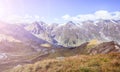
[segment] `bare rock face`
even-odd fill
[[[53,39],[58,42],[56,43],[59,45],[61,45],[65,47],[72,47],[79,46],[81,41],[80,42],[79,35],[79,28],[80,30],[79,26],[78,26],[74,23],[71,21],[67,23],[67,24],[59,26],[60,27],[55,28],[52,32],[52,36],[54,36]]]
[[[104,42],[105,41],[115,41],[119,43],[120,41],[120,20],[98,20],[96,21],[86,21],[78,23],[74,23],[71,21],[68,22],[64,24],[49,24],[49,25],[45,23],[41,22],[36,22],[25,27],[27,31],[31,32],[34,35],[39,38],[47,41],[51,43],[51,44],[64,46],[65,47],[74,47],[79,46],[83,43],[88,42],[91,40],[96,39],[100,40]]]
[[[48,28],[48,25],[41,21],[42,22],[35,22],[26,26],[25,25],[25,29],[31,33],[35,36],[40,39],[42,39],[46,41],[51,42],[51,39],[49,35],[50,32],[50,28]]]
[[[100,44],[94,48],[93,48],[88,52],[92,55],[97,54],[104,54],[114,52],[120,52],[120,44],[119,46],[116,42],[112,41],[110,42],[104,42]]]

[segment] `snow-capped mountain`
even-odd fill
[[[96,21],[86,21],[78,23],[73,23],[75,22],[70,21],[64,24],[47,24],[43,22],[35,22],[31,24],[22,25],[11,24],[0,22],[0,66],[1,64],[0,69],[2,69],[1,72],[3,70],[3,65],[5,65],[5,67],[4,69],[8,69],[9,66],[13,67],[20,64],[32,63],[48,57],[53,58],[60,56],[69,56],[81,54],[94,54],[116,52],[120,52],[120,46],[116,43],[114,42],[120,42],[120,21],[118,20],[98,20]],[[105,42],[106,41],[112,41],[110,42]],[[103,41],[104,43],[100,43]]]
[[[63,47],[73,47],[78,46],[82,43],[89,41],[93,39],[97,39],[101,41],[113,41],[120,42],[120,20],[106,20],[98,19],[100,20],[92,21],[86,21],[78,23],[74,23],[71,21],[70,21],[65,24],[48,24],[50,25],[43,23],[39,22],[34,24],[34,23],[27,26],[24,28],[27,30],[37,37],[47,41],[53,44],[65,46]]]

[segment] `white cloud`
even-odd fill
[[[12,15],[2,18],[0,18],[0,20],[11,23],[20,23],[24,22],[29,23],[36,21],[46,20],[45,19],[45,17],[41,17],[37,15],[32,16],[27,14],[23,16],[16,15]]]
[[[71,18],[71,16],[67,14],[61,17],[65,20],[67,20]]]
[[[35,18],[37,19],[41,18],[37,15],[35,15]]]
[[[118,11],[112,13],[113,17],[113,18],[117,20],[118,19],[120,19],[120,12]]]
[[[97,19],[111,19],[112,17],[111,13],[108,13],[110,12],[103,10],[99,10],[101,11],[96,11],[94,14],[94,15],[96,18]]]
[[[51,22],[55,21],[53,22],[57,22],[62,21],[60,22],[71,21],[78,22],[87,20],[91,20],[104,19],[116,19],[116,20],[120,19],[120,11],[113,12],[109,12],[104,10],[101,10],[97,11],[95,13],[91,14],[81,14],[74,16],[68,15],[70,14],[64,14],[66,15],[62,16],[62,20],[61,18],[54,18],[50,20],[54,20],[52,21]],[[7,22],[14,23],[19,23],[23,22],[30,23],[36,21],[45,21],[50,19],[48,18],[47,20],[47,17],[36,15],[31,15],[27,14],[22,16],[16,15],[11,15],[6,17],[0,16],[0,20]]]
[[[90,14],[83,14],[82,16],[82,14],[75,16],[71,16],[67,14],[67,15],[62,16],[63,21],[64,20],[68,20],[66,21],[70,20],[79,22],[80,21],[92,20],[103,19],[120,19],[120,12],[119,11],[115,12],[109,12],[104,10],[100,10],[98,11],[94,12],[96,13]]]
[[[95,18],[95,16],[91,14],[88,14],[84,15],[79,15],[75,17],[72,18],[77,18],[77,20],[81,20],[82,21],[87,20],[91,19],[89,20],[94,20]]]
[[[54,18],[55,22],[56,21],[60,20],[58,18]]]
[[[22,18],[27,19],[31,18],[33,17],[27,14]]]

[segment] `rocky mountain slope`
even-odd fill
[[[49,43],[48,42],[36,37],[32,34],[27,31],[21,26],[20,26],[13,24],[9,24],[2,22],[0,24],[0,41],[2,46],[2,43],[8,42],[8,44],[12,42],[17,43],[22,43],[27,46],[31,47],[35,50],[37,50],[35,51],[39,50],[43,48],[40,48],[40,45],[45,43]],[[7,46],[7,43],[6,44]]]
[[[48,49],[44,46],[42,45],[46,44],[50,45],[49,44],[48,42],[43,40],[39,38],[38,38],[29,32],[24,29],[24,27],[14,24],[4,23],[6,22],[0,22],[0,70],[1,72],[1,68],[3,70],[1,67],[2,67],[2,65],[6,64],[4,65],[8,66],[9,68],[9,65],[6,65],[7,64],[11,63],[15,61],[15,62],[19,62],[23,61],[24,62],[27,58],[28,60],[28,57],[33,55],[37,53],[37,52],[41,52],[41,53],[45,51],[46,50]],[[13,65],[12,63],[11,65]]]
[[[78,46],[83,43],[87,41],[89,41],[93,39],[97,39],[101,41],[113,41],[120,42],[120,21],[118,20],[98,20],[94,21],[86,21],[78,23],[74,23],[71,21],[70,21],[65,24],[48,24],[50,25],[43,23],[45,22],[36,22],[25,27],[26,31],[27,30],[37,37],[47,41],[55,45],[61,45],[65,47],[74,47]]]
[[[113,52],[120,52],[120,45],[113,41],[109,42],[104,42],[91,49],[89,52],[92,56],[93,53],[93,55],[98,54],[105,54]]]
[[[120,21],[118,20],[99,20],[97,21],[87,21],[79,23],[74,23],[71,21],[70,21],[65,24],[47,24],[43,22],[35,22],[31,24],[22,25],[10,24],[2,22],[0,22],[0,71],[2,71],[8,69],[9,69],[15,66],[27,64],[34,63],[41,60],[48,59],[52,59],[50,58],[57,59],[62,59],[65,57],[83,54],[88,54],[92,55],[97,54],[105,54],[113,52],[120,52],[120,44],[119,46],[120,38]]]

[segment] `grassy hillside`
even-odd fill
[[[109,53],[111,54],[107,54],[91,55],[80,55],[68,57],[64,58],[64,57],[54,59],[50,59],[37,62],[34,64],[29,64],[22,66],[23,65],[19,65],[8,71],[9,72],[120,72],[120,53]]]

